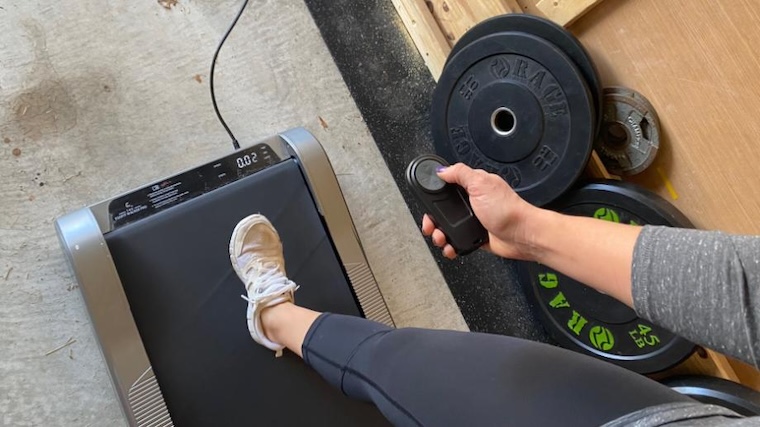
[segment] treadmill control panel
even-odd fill
[[[213,190],[252,174],[262,169],[280,162],[281,160],[270,146],[262,143],[238,151],[226,157],[144,187],[129,194],[122,196],[111,201],[108,207],[112,230],[199,196]]]

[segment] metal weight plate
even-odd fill
[[[691,354],[694,348],[693,344],[646,320],[639,318],[631,308],[546,266],[531,262],[520,262],[518,266],[518,273],[527,295],[549,333],[561,346],[602,359],[643,374],[657,372],[673,366]],[[549,207],[565,214],[593,217],[604,220],[628,224],[643,225],[647,224],[691,228],[691,222],[673,206],[657,195],[632,184],[612,180],[587,184],[572,191]]]
[[[596,141],[595,146],[604,164],[610,172],[619,175],[633,175],[641,172],[649,166],[655,159],[660,143],[659,121],[655,110],[649,101],[637,92],[627,88],[619,87],[604,88],[604,102],[601,128]]]
[[[435,151],[451,163],[462,162],[500,175],[527,201],[540,206],[557,198],[575,182],[587,163],[593,143],[595,118],[591,98],[584,78],[575,65],[559,48],[539,37],[519,32],[505,32],[485,36],[465,46],[449,61],[434,91],[431,118]]]
[[[549,20],[528,14],[508,14],[494,17],[481,22],[465,33],[455,44],[449,57],[451,58],[468,44],[488,35],[503,32],[521,32],[537,36],[553,44],[563,51],[575,64],[585,79],[593,100],[594,110],[597,115],[597,130],[601,121],[601,114],[603,102],[602,83],[595,65],[590,56],[578,39],[562,27]]]

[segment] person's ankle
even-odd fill
[[[293,303],[286,301],[276,305],[264,308],[260,314],[262,329],[266,338],[275,343],[282,344],[278,338],[278,333],[284,314],[289,308],[293,306]]]

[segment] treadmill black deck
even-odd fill
[[[302,288],[295,294],[299,304],[317,310],[361,316],[352,292],[297,163],[291,159],[182,204],[112,231],[105,238],[122,281],[133,315],[174,423],[179,426],[238,425],[388,425],[373,405],[350,400],[331,387],[293,354],[287,353],[281,358],[252,341],[245,322],[246,302],[239,297],[246,291],[229,264],[228,245],[233,228],[240,219],[253,213],[263,213],[273,222],[283,241],[288,274]]]

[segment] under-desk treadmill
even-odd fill
[[[237,221],[253,213],[262,213],[271,220],[283,240],[288,276],[301,286],[295,297],[300,305],[319,310],[362,316],[391,325],[392,321],[367,262],[331,166],[319,142],[304,129],[295,129],[239,150],[231,155],[58,218],[55,227],[77,278],[114,383],[129,423],[138,426],[388,425],[376,409],[369,404],[350,400],[329,386],[292,353],[276,359],[273,353],[251,340],[245,320],[246,302],[239,296],[246,291],[229,264],[228,243]]]

